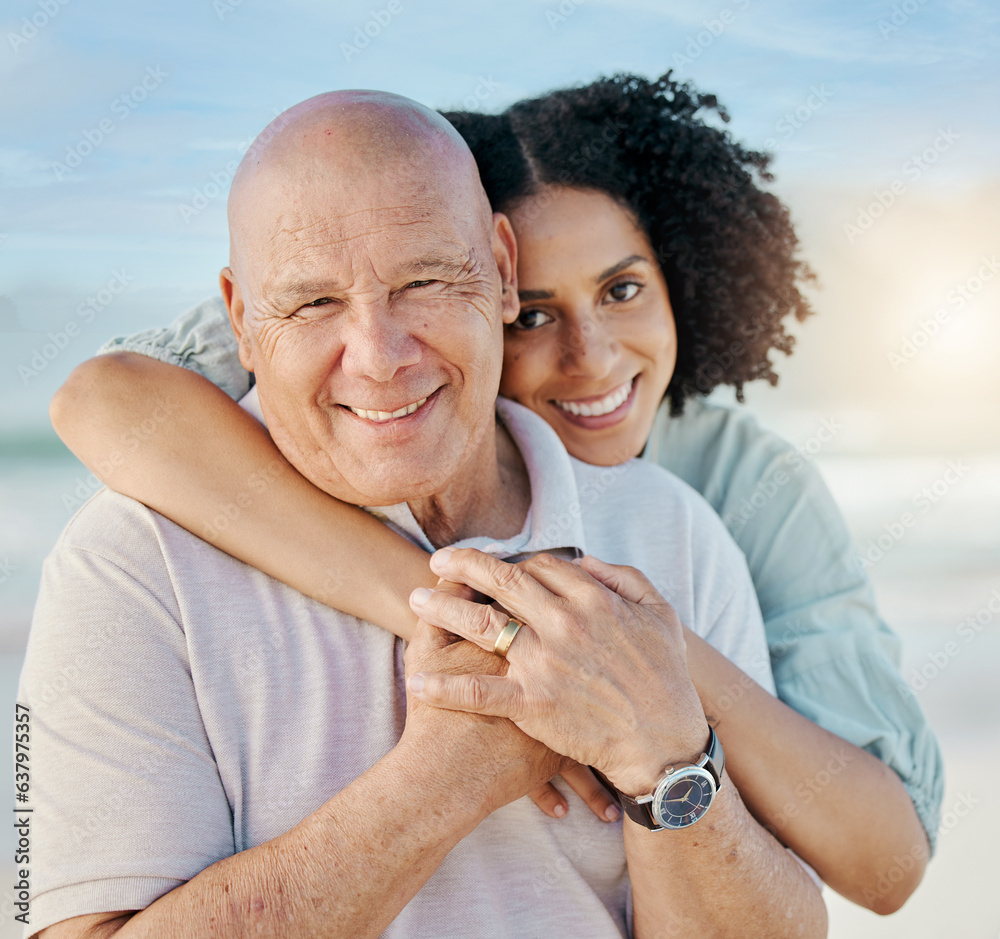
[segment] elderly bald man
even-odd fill
[[[372,92],[341,92],[315,97],[284,114],[243,160],[230,197],[231,256],[220,281],[244,364],[257,378],[250,402],[290,462],[312,482],[341,499],[378,509],[385,521],[424,547],[487,548],[496,555],[536,555],[514,579],[502,562],[466,549],[454,553],[497,597],[536,584],[531,621],[571,637],[534,675],[561,704],[558,714],[526,713],[519,722],[434,707],[405,692],[404,677],[506,673],[502,658],[424,624],[407,650],[386,631],[324,607],[233,559],[124,496],[103,491],[76,515],[46,566],[20,692],[33,724],[33,927],[46,936],[422,936],[819,935],[826,925],[819,891],[792,857],[746,814],[686,671],[678,616],[768,685],[766,648],[749,576],[717,517],[684,486],[650,464],[634,462],[613,473],[571,461],[547,424],[523,408],[497,400],[503,323],[516,318],[515,241],[505,216],[491,214],[468,148],[440,116],[406,99]],[[570,764],[570,758],[591,764],[622,792],[631,817],[611,824],[582,811],[551,820],[523,796]],[[667,764],[699,762],[681,802],[699,786],[710,821],[666,832],[634,798],[662,790]],[[583,548],[670,582],[677,570],[703,570],[664,601],[637,570],[585,561],[583,568],[537,552]],[[603,496],[581,507],[577,494],[601,475]],[[502,654],[518,631],[510,623],[495,640]],[[558,610],[542,583],[562,594]]]

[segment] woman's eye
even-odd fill
[[[608,295],[614,300],[618,302],[624,302],[633,299],[641,289],[641,285],[632,281],[627,281],[613,285],[608,291]]]
[[[550,315],[541,310],[533,309],[522,309],[517,318],[512,325],[512,328],[526,331],[536,329],[554,320]]]

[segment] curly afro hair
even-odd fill
[[[486,192],[495,210],[509,211],[553,185],[601,191],[631,211],[648,238],[665,276],[678,334],[678,359],[667,393],[673,414],[681,413],[687,396],[707,393],[720,384],[733,385],[741,402],[744,383],[759,379],[778,382],[768,354],[773,348],[790,355],[794,341],[782,322],[791,313],[800,321],[812,312],[799,287],[815,275],[796,255],[799,246],[786,208],[774,195],[759,189],[757,181],[771,182],[768,154],[743,148],[728,132],[707,125],[698,113],[715,111],[722,122],[730,119],[715,97],[673,80],[669,72],[654,81],[625,73],[516,103],[498,116],[472,112],[441,112],[467,141],[477,161]]]

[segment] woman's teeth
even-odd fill
[[[387,412],[383,411],[362,409],[348,406],[351,411],[358,416],[367,420],[375,422],[385,422],[394,419],[412,414],[426,402],[429,398],[425,397],[393,412]]]
[[[598,401],[586,403],[579,403],[571,401],[562,401],[557,399],[553,402],[560,408],[572,414],[579,416],[601,416],[617,410],[627,399],[631,392],[634,379],[628,382]]]

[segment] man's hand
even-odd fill
[[[564,781],[600,820],[615,822],[622,815],[615,801],[589,768],[567,759],[563,764],[560,774]],[[407,651],[407,663],[413,662],[415,656],[442,650],[444,646],[462,644],[462,649],[448,651],[445,655],[450,657],[447,667],[467,668],[468,672],[491,668],[496,675],[506,674],[506,663],[495,656],[483,657],[482,650],[452,634],[434,630],[429,646],[423,646]],[[528,793],[531,799],[548,817],[559,818],[565,816],[569,809],[567,801],[559,790],[549,781],[545,781]],[[442,577],[437,584],[437,589],[470,601],[483,599],[465,585],[446,581]],[[417,703],[410,697],[408,703],[410,710]],[[468,661],[458,661],[461,655],[468,655]],[[407,668],[409,673],[416,669]]]
[[[588,558],[579,566],[542,554],[514,567],[471,548],[437,552],[431,566],[439,574],[494,598],[524,624],[507,654],[508,674],[501,674],[495,656],[474,674],[446,673],[422,663],[409,670],[409,686],[413,696],[441,707],[509,718],[529,734],[582,763],[598,767],[621,791],[636,794],[651,791],[666,762],[697,759],[708,740],[708,726],[688,671],[682,627],[674,611],[640,572]],[[508,617],[499,611],[441,590],[415,592],[413,609],[426,620],[491,650]]]
[[[487,814],[548,784],[550,779],[573,766],[573,761],[557,754],[503,717],[444,710],[421,701],[408,693],[407,720],[400,746],[412,747],[417,754],[434,754],[434,759],[441,761],[443,780],[451,780],[454,773],[470,785],[470,790],[483,799]],[[405,659],[407,678],[418,671],[445,675],[483,674],[499,678],[507,672],[507,663],[477,646],[422,621],[407,648]],[[459,591],[442,584],[441,589],[453,595]],[[444,740],[448,747],[441,752]]]
[[[693,759],[705,749],[708,726],[688,671],[683,629],[674,611],[639,571],[586,558],[579,566],[540,554],[514,567],[470,548],[437,553],[430,564],[437,573],[494,598],[524,624],[508,650],[506,675],[492,662],[475,675],[430,671],[431,661],[413,662],[408,681],[414,697],[445,707],[489,715],[504,715],[550,746],[600,770],[622,791],[635,795],[651,792],[666,763]],[[748,813],[727,775],[711,810],[711,821],[663,836],[628,820],[624,827],[624,844],[632,887],[635,935],[708,935],[825,936],[826,918],[821,893],[796,861]],[[509,616],[503,612],[438,590],[410,600],[418,615],[491,651]]]

